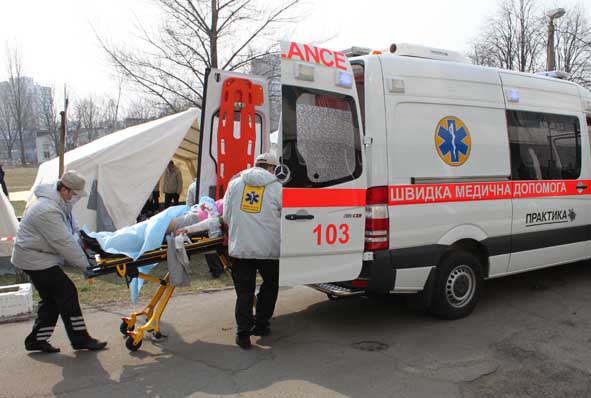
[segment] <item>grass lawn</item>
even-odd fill
[[[37,173],[37,167],[20,167],[16,168],[4,167],[5,175],[5,181],[9,192],[28,191],[32,186],[35,180]]]
[[[11,203],[14,209],[16,217],[21,217],[24,211],[26,204],[26,202],[24,201],[12,201],[9,203]]]
[[[124,280],[113,274],[97,278],[90,283],[85,280],[81,271],[71,268],[65,268],[65,271],[78,287],[80,301],[83,306],[97,307],[130,303],[130,295]],[[208,289],[232,286],[231,278],[224,273],[219,279],[213,279],[209,273],[204,255],[196,255],[191,258],[192,283],[190,287],[179,288],[175,289],[175,295],[197,292]],[[5,179],[9,192],[26,191],[32,187],[37,173],[37,168],[32,167],[18,168],[11,168],[5,167]],[[157,288],[156,284],[146,282],[142,288],[138,301],[139,305],[147,303]],[[26,202],[22,201],[11,201],[17,216],[21,216],[25,206]],[[166,263],[162,263],[150,273],[158,277],[163,277],[167,269]],[[14,275],[0,276],[0,286],[15,284]],[[187,186],[190,182],[191,178],[188,174],[183,176]],[[34,298],[36,302],[40,299],[34,290]]]
[[[78,289],[80,301],[83,307],[97,307],[117,305],[130,305],[130,294],[123,278],[119,278],[116,274],[112,274],[96,278],[90,284],[84,277],[81,271],[77,269],[66,267],[65,272],[73,281]],[[174,295],[193,293],[205,290],[232,286],[231,278],[225,274],[216,279],[212,278],[209,272],[203,255],[194,255],[191,259],[190,265],[192,282],[190,287],[176,288]],[[146,282],[139,293],[138,305],[147,304],[157,288],[156,284]],[[167,270],[166,263],[162,263],[152,270],[151,275],[158,277],[163,277]],[[0,286],[14,284],[14,275],[0,276]],[[34,299],[36,303],[39,298],[35,290]]]

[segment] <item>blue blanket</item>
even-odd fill
[[[97,240],[104,251],[114,254],[124,254],[136,261],[144,252],[160,248],[163,242],[166,231],[171,221],[175,218],[187,212],[189,207],[183,205],[171,207],[145,221],[129,226],[125,227],[114,232],[89,232],[85,225],[83,228],[86,233]]]
[[[184,205],[171,207],[151,218],[145,221],[131,226],[125,227],[114,232],[88,232],[86,225],[82,228],[88,235],[96,239],[104,251],[115,254],[123,254],[135,260],[147,251],[160,248],[163,242],[166,231],[171,221],[175,218],[187,212],[190,208]],[[136,305],[139,292],[144,283],[144,279],[134,278],[129,285],[132,304]],[[158,264],[150,264],[138,268],[139,272],[147,274]]]

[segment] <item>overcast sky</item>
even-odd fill
[[[145,26],[156,26],[158,22],[158,10],[151,0],[0,0],[0,42],[1,46],[0,80],[5,80],[7,75],[5,61],[6,45],[20,48],[25,73],[41,84],[54,86],[60,92],[66,82],[75,95],[114,93],[116,86],[104,53],[98,45],[93,28],[104,37],[108,37],[119,43],[133,43],[134,28],[139,19]],[[391,42],[415,43],[465,52],[469,42],[478,32],[489,16],[496,12],[500,0],[414,0],[406,1],[384,0],[307,0],[305,6],[309,16],[295,27],[282,33],[277,39],[292,39],[305,42],[330,37],[322,46],[334,49],[341,49],[355,45],[379,49],[387,48]],[[576,0],[565,0],[560,5],[566,8]],[[540,4],[555,6],[556,2],[540,0]]]

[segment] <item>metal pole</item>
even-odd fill
[[[554,41],[554,35],[555,31],[554,24],[554,18],[550,17],[549,20],[548,30],[547,51],[547,71],[551,71],[555,70],[555,64]]]
[[[60,179],[64,172],[64,158],[65,150],[66,130],[67,114],[68,100],[66,90],[64,86],[64,110],[60,112],[60,117],[61,121],[60,128],[59,163],[59,177]]]
[[[65,119],[66,115],[65,111],[61,111],[60,114],[61,121],[60,128],[60,132],[59,159],[59,177],[60,179],[64,172],[64,163],[65,141]]]

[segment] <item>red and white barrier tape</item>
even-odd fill
[[[9,241],[13,241],[17,238],[13,236],[9,236],[11,237],[0,237],[0,242]]]

